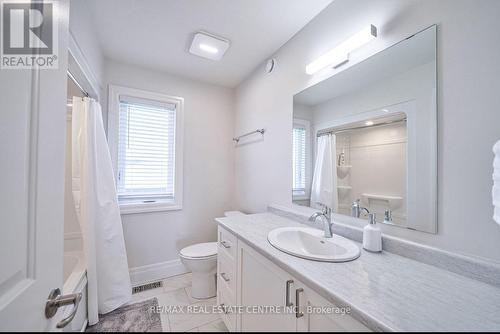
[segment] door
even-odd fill
[[[45,304],[51,290],[62,287],[63,275],[63,227],[65,130],[66,114],[66,81],[69,1],[58,1],[58,9],[54,16],[58,21],[58,69],[31,70],[27,69],[0,69],[0,152],[1,156],[0,191],[0,330],[33,330],[37,331],[54,330],[56,321],[60,319],[62,312],[58,312],[52,319],[45,319]]]
[[[240,316],[240,325],[241,331],[296,331],[296,322],[295,313],[291,312],[285,312],[284,306],[294,302],[293,287],[293,283],[289,275],[239,240],[238,244],[239,258],[239,271],[238,276],[240,281],[239,298],[239,305],[243,306],[243,311]],[[257,306],[268,307],[260,309],[256,309]]]

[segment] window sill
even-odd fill
[[[120,214],[123,215],[143,213],[159,212],[166,211],[174,211],[182,209],[182,204],[178,203],[170,202],[162,202],[146,203],[139,202],[135,203],[119,203],[120,210]]]
[[[310,200],[310,196],[303,194],[305,195],[294,195],[292,196],[292,200]]]

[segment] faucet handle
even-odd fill
[[[392,220],[392,211],[390,210],[385,210],[384,217],[384,221],[386,221],[391,222]]]

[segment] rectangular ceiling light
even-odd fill
[[[195,34],[189,50],[190,53],[194,55],[213,60],[220,60],[229,47],[230,44],[228,40],[205,32],[197,32]]]
[[[349,53],[359,48],[377,37],[377,28],[373,25],[369,25],[359,32],[343,42],[339,45],[306,66],[306,73],[311,75],[327,67],[336,67],[348,61],[349,57]]]

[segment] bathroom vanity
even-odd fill
[[[275,248],[268,241],[269,231],[284,227],[299,227],[304,225],[294,220],[270,212],[243,216],[218,218],[218,241],[217,300],[224,312],[222,318],[230,331],[273,331],[381,331],[500,330],[500,287],[475,280],[446,270],[385,251],[377,254],[362,250],[359,258],[349,262],[335,263],[314,261],[290,255]]]
[[[326,331],[330,330],[343,331],[368,331],[368,328],[348,314],[341,314],[344,310],[333,303],[322,297],[292,274],[282,269],[257,251],[251,246],[224,227],[219,226],[218,303],[223,308],[228,306],[222,317],[226,325],[230,331]],[[308,306],[321,307],[324,313],[312,314],[305,311]],[[241,312],[234,306],[243,305]]]

